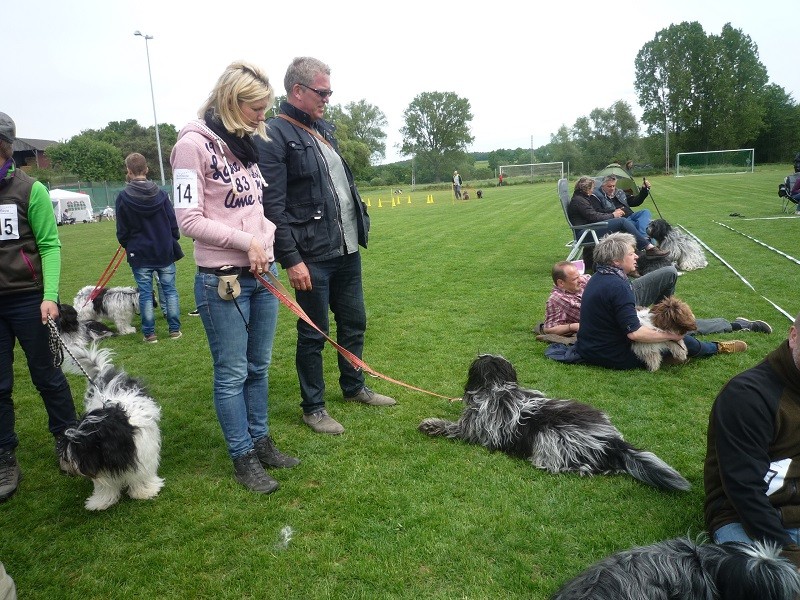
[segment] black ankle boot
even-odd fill
[[[279,483],[265,472],[254,449],[249,452],[233,461],[236,481],[253,492],[267,494],[271,493],[279,488]]]
[[[286,455],[279,451],[272,440],[271,436],[267,436],[255,442],[255,450],[260,461],[265,467],[280,468],[291,468],[299,464],[300,459]]]

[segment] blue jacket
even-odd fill
[[[115,204],[117,239],[127,253],[127,260],[132,267],[162,268],[168,266],[185,256],[178,242],[180,235],[173,206],[169,196],[150,180],[135,180],[130,182],[118,196]]]
[[[268,140],[256,137],[261,172],[267,184],[264,193],[264,214],[277,228],[274,247],[275,258],[285,269],[303,262],[315,262],[343,256],[345,252],[340,209],[326,163],[317,146],[320,142],[307,132],[286,120],[277,117],[269,120],[266,127]],[[329,142],[338,153],[338,144],[333,135],[333,126],[322,119],[312,122],[309,115],[284,101],[279,110],[315,131]],[[370,223],[368,213],[355,185],[353,176],[347,163],[342,159],[352,196],[357,205],[355,210],[359,245],[366,247]]]

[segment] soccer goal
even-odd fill
[[[744,173],[752,173],[754,169],[754,149],[747,149],[678,153],[676,157],[675,177],[698,175],[735,174]]]
[[[552,180],[560,179],[564,177],[564,162],[551,162],[549,163],[538,163],[519,165],[507,165],[499,166],[499,172],[505,182],[513,181],[516,182],[528,182]]]

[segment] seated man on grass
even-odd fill
[[[748,345],[742,341],[701,342],[692,336],[660,331],[641,324],[636,311],[636,299],[627,275],[635,270],[637,259],[635,240],[630,234],[616,233],[605,236],[594,249],[595,271],[583,291],[575,352],[586,363],[613,369],[630,369],[645,368],[645,364],[633,353],[631,346],[633,342],[684,341],[690,358],[705,357],[721,353],[744,352]]]
[[[573,343],[579,327],[581,303],[583,292],[590,279],[590,275],[582,275],[574,263],[567,261],[560,261],[553,266],[552,275],[554,286],[546,303],[545,321],[537,332],[544,341],[554,341],[564,343]],[[669,296],[674,295],[677,278],[677,271],[674,266],[667,266],[632,280],[631,285],[635,296],[636,306],[649,306]],[[739,317],[732,321],[719,317],[704,319],[696,319],[697,329],[693,334],[703,335],[736,331],[748,331],[766,333],[772,333],[772,328],[767,322]],[[552,336],[558,336],[569,339],[560,339]]]

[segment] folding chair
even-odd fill
[[[568,244],[571,248],[566,260],[571,261],[575,259],[580,252],[584,251],[584,261],[587,261],[587,254],[591,254],[593,247],[599,242],[596,230],[604,228],[608,225],[608,221],[604,221],[583,225],[573,225],[569,217],[568,211],[568,207],[571,197],[569,191],[567,178],[558,180],[558,192],[565,218],[573,234],[573,240]]]
[[[783,199],[783,212],[786,213],[790,204],[798,205],[797,201],[791,197],[790,193],[794,186],[797,180],[800,175],[800,171],[793,174],[788,176],[787,176],[782,184],[779,184],[778,192],[778,196]],[[797,210],[798,206],[794,208]]]

